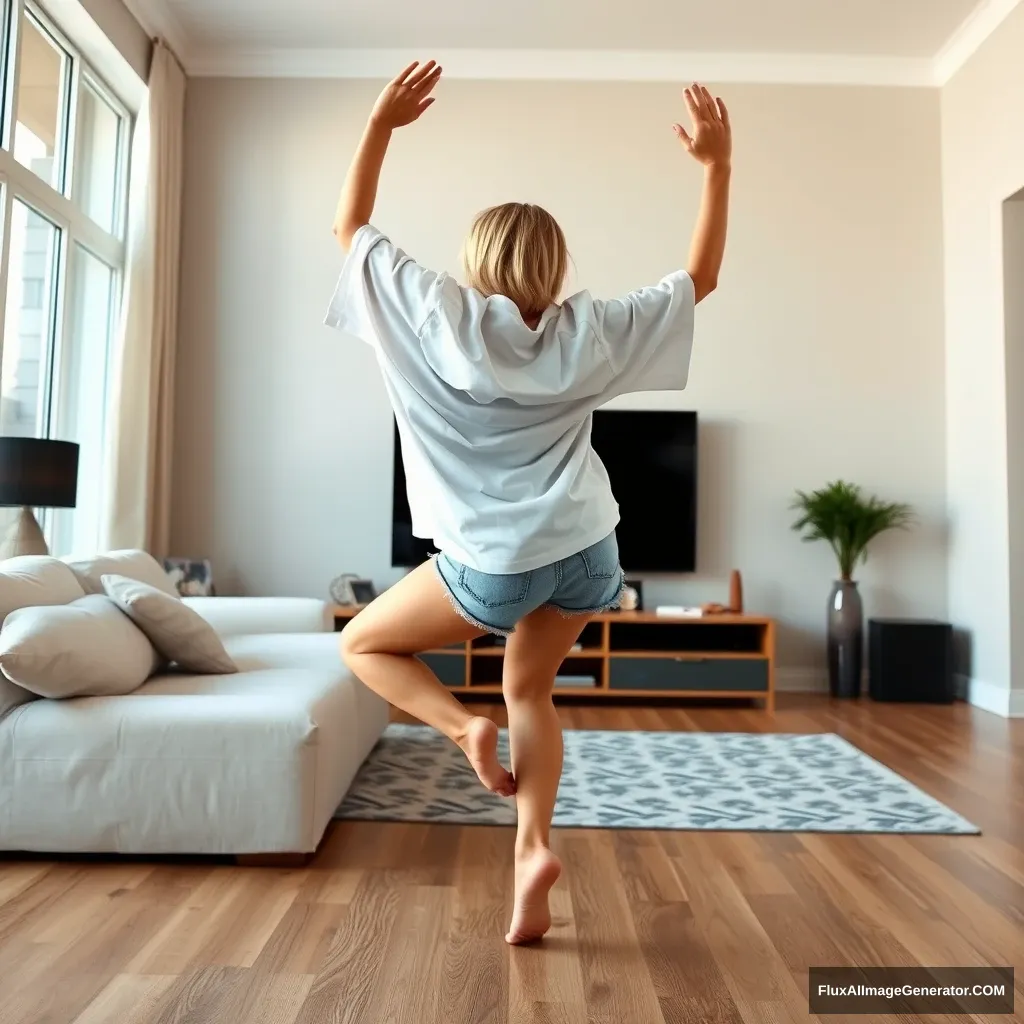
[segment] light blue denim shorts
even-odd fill
[[[471,569],[442,553],[435,556],[434,564],[456,610],[469,622],[483,631],[502,636],[509,636],[519,621],[540,607],[550,605],[567,615],[593,614],[615,606],[620,602],[624,584],[624,575],[619,563],[617,538],[613,533],[603,540],[580,552],[552,564],[530,571],[504,575],[490,574]]]

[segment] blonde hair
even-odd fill
[[[476,216],[463,249],[463,260],[470,285],[486,295],[503,295],[514,301],[524,319],[539,316],[559,297],[567,273],[568,253],[563,231],[553,217],[540,206],[520,203],[506,203],[484,210]]]

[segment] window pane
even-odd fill
[[[62,387],[55,436],[80,444],[78,503],[75,510],[55,510],[51,547],[55,554],[95,550],[100,541],[100,517],[102,513],[108,368],[116,302],[117,275],[111,268],[89,252],[76,245],[69,270],[71,290],[61,368]]]
[[[116,226],[118,187],[119,146],[122,132],[122,119],[119,113],[87,83],[83,82],[80,92],[77,121],[78,152],[74,168],[76,202],[83,211],[104,230],[113,233]]]
[[[57,188],[61,186],[59,157],[63,140],[66,79],[70,69],[70,60],[66,52],[23,11],[20,19],[19,38],[19,75],[16,100],[16,118],[14,138],[14,155],[18,162],[32,170],[48,183]]]
[[[53,342],[60,232],[58,228],[19,200],[12,202],[11,243],[2,363],[0,367],[0,433],[15,436],[44,436],[50,386],[49,375]]]

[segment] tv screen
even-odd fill
[[[636,410],[598,410],[593,417],[592,445],[606,467],[622,513],[617,532],[622,566],[627,573],[693,572],[696,564],[697,415],[693,412]],[[413,536],[401,448],[396,425],[395,436],[392,544],[392,564],[397,567],[412,567],[426,560],[434,550],[433,543]]]

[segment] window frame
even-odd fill
[[[51,315],[46,345],[45,376],[41,379],[43,416],[42,437],[56,437],[62,432],[60,411],[75,383],[71,378],[74,360],[68,357],[68,345],[73,342],[74,286],[79,248],[112,270],[111,316],[105,348],[107,355],[107,383],[105,401],[109,401],[116,328],[126,280],[131,152],[136,116],[37,0],[0,0],[0,226],[0,366],[5,342],[14,202],[19,201],[55,226],[59,235],[54,260],[56,286],[46,299]],[[13,151],[21,61],[22,14],[67,54],[70,66],[60,96],[59,144],[53,159],[60,162],[56,188],[15,159]],[[88,216],[76,188],[81,178],[84,138],[80,138],[78,116],[83,90],[88,88],[120,117],[114,180],[115,195],[112,231],[107,231]],[[54,517],[48,510],[42,520],[49,536]]]

